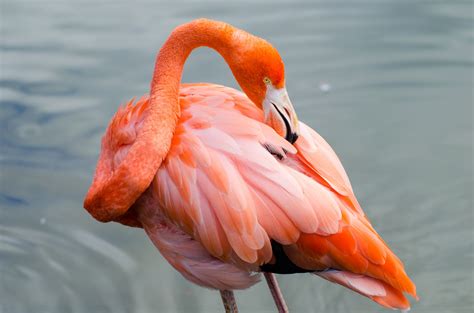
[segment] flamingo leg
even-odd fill
[[[225,310],[226,313],[238,313],[238,309],[237,304],[235,300],[234,294],[232,290],[220,290],[220,292],[223,303]]]
[[[279,313],[289,313],[288,308],[282,294],[275,276],[273,273],[265,272],[264,275],[271,293],[277,307]]]

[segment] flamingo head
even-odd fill
[[[285,85],[285,77],[284,64],[277,50],[269,43],[263,39],[251,35],[243,31],[238,30],[233,33],[234,44],[231,51],[226,57],[234,75],[242,89],[255,105],[263,110],[265,123],[272,127],[277,133],[293,144],[297,139],[299,132],[299,125],[296,113],[288,95]]]

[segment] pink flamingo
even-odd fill
[[[129,226],[142,227],[166,260],[188,280],[202,286],[219,290],[227,312],[238,312],[232,290],[248,288],[258,281],[260,272],[264,273],[279,311],[288,311],[273,274],[308,272],[351,289],[386,307],[406,310],[410,307],[404,292],[417,298],[415,285],[406,274],[402,263],[376,232],[364,214],[354,194],[347,176],[338,158],[327,142],[312,129],[298,120],[285,88],[284,65],[276,49],[266,41],[223,22],[201,19],[176,27],[158,54],[149,96],[120,108],[111,121],[103,138],[101,152],[93,182],[85,198],[84,207],[100,222],[116,221]],[[180,84],[184,62],[192,50],[202,46],[213,48],[225,59],[244,93],[227,87],[206,83]]]

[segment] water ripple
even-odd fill
[[[49,96],[55,96],[72,95],[76,92],[76,88],[71,86],[61,85],[57,83],[44,81],[40,82],[28,82],[17,80],[10,80],[4,79],[0,81],[0,87],[13,89],[18,91],[24,94],[30,95]]]
[[[47,229],[35,229],[12,226],[0,225],[0,271],[2,278],[0,282],[0,307],[5,313],[39,312],[135,312],[137,303],[130,275],[136,268],[135,262],[126,254],[117,248],[93,235],[79,229],[59,227],[46,227]]]

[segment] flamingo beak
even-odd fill
[[[296,113],[287,93],[286,88],[277,89],[268,84],[265,98],[263,102],[264,118],[265,123],[273,128],[277,133],[288,141],[293,144],[298,139],[299,133],[299,122]]]

